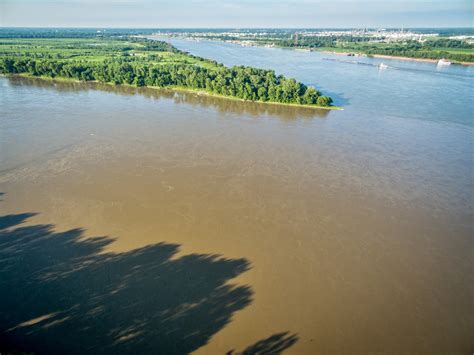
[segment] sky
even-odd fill
[[[355,27],[474,27],[474,0],[220,0],[39,0],[0,0],[0,27],[117,27],[140,28],[263,28],[267,27],[290,28]]]

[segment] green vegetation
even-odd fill
[[[428,37],[425,41],[409,40],[388,41],[382,36],[379,38],[352,35],[336,36],[320,36],[314,35],[308,36],[303,32],[298,34],[297,39],[295,33],[286,31],[287,32],[276,32],[261,34],[257,36],[244,34],[238,37],[218,33],[206,36],[207,39],[212,39],[232,41],[249,41],[258,45],[271,45],[279,47],[316,50],[322,50],[338,52],[351,52],[369,55],[376,55],[374,54],[394,56],[429,59],[447,59],[457,62],[474,62],[474,45],[467,40],[453,39],[446,37]],[[194,36],[199,38],[198,33]]]
[[[434,39],[421,43],[413,40],[400,42],[376,42],[360,39],[362,38],[342,37],[326,37],[322,38],[316,37],[304,37],[296,42],[293,40],[280,40],[272,42],[274,45],[291,48],[303,48],[317,50],[328,50],[338,52],[353,52],[371,55],[375,54],[415,58],[434,59],[441,59],[443,58],[459,62],[474,62],[474,46],[470,45],[463,41],[446,39]],[[266,42],[263,44],[270,44]]]
[[[437,38],[429,39],[424,42],[412,40],[391,42],[375,41],[369,41],[369,38],[363,37],[342,36],[336,37],[305,37],[303,36],[296,41],[293,39],[280,39],[273,42],[276,45],[286,47],[331,50],[348,52],[352,51],[367,54],[377,54],[418,58],[439,59],[444,58],[462,62],[474,62],[474,46],[464,41],[446,38]]]
[[[110,28],[105,29],[83,28],[21,28],[17,27],[11,28],[5,27],[0,29],[0,38],[85,38],[108,37],[113,37],[137,35],[148,35],[152,33],[153,29],[126,29],[122,28],[118,29]]]
[[[247,100],[278,103],[327,107],[331,106],[332,98],[323,95],[313,87],[309,87],[293,79],[278,75],[274,71],[242,66],[229,68],[212,60],[203,59],[179,50],[164,42],[129,36],[81,36],[76,32],[72,32],[72,38],[36,38],[48,35],[43,33],[29,38],[8,38],[0,39],[0,74],[20,74],[43,77],[69,79],[139,86],[181,88],[204,91],[208,93]]]
[[[443,58],[459,62],[474,62],[474,46],[468,44],[463,41],[458,40],[440,39],[433,39],[422,43],[415,41],[411,41],[388,43],[357,42],[340,44],[338,47],[348,51],[353,51],[363,53],[369,55],[377,54],[382,55],[397,56],[413,58],[434,59],[441,59]]]

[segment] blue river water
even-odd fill
[[[240,45],[215,41],[194,41],[179,39],[171,39],[172,44],[181,49],[202,57],[214,59],[227,65],[245,65],[273,69],[278,73],[293,77],[306,84],[315,86],[326,94],[332,96],[336,104],[344,107],[354,115],[371,115],[386,118],[398,117],[460,124],[470,126],[474,125],[473,107],[474,93],[474,67],[457,65],[439,66],[434,63],[383,59],[364,57],[350,57],[325,53]],[[378,66],[383,63],[389,67],[383,69]]]

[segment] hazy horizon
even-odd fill
[[[205,27],[147,27],[143,27],[137,26],[133,27],[121,26],[0,26],[0,29],[16,28],[31,29],[129,29],[146,30],[150,29],[155,30],[202,30],[206,29],[213,30],[291,30],[295,29],[302,30],[339,30],[362,29],[364,28],[369,30],[374,29],[396,30],[403,28],[404,30],[415,29],[423,30],[434,29],[469,29],[474,31],[474,28],[467,26],[441,26],[421,27],[412,26],[406,27],[402,26],[398,27],[385,27],[381,26],[375,27],[360,26],[346,27],[340,26],[308,27],[235,27],[237,26],[229,27],[213,27],[209,26]]]
[[[88,0],[0,0],[0,27],[26,27],[111,28],[358,28],[362,27],[377,28],[458,28],[473,27],[473,4],[468,0],[454,0],[449,2],[438,0],[394,0],[383,2],[372,0],[335,0],[331,1],[309,0],[284,1],[280,0],[264,0],[256,2],[248,0],[226,0],[222,1],[208,0],[175,1],[167,0],[106,0],[99,2]]]

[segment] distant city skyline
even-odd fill
[[[473,4],[472,0],[389,0],[385,1],[369,0],[264,0],[257,1],[245,0],[188,0],[104,0],[100,1],[88,0],[0,0],[0,27],[90,27],[171,28],[301,28],[385,27],[389,28],[412,27],[473,27]]]

